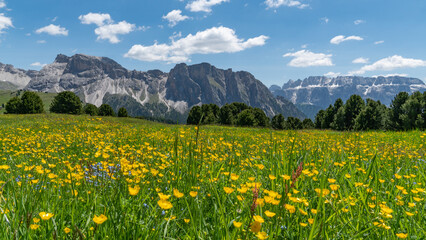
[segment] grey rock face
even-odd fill
[[[30,80],[25,89],[36,91],[50,92],[73,91],[84,101],[99,106],[103,103],[108,102],[115,108],[130,106],[129,112],[136,114],[141,114],[151,117],[175,117],[185,119],[177,114],[186,116],[192,106],[207,103],[213,103],[221,106],[227,103],[238,102],[243,102],[251,106],[261,108],[271,117],[281,112],[286,117],[290,116],[305,118],[304,114],[299,111],[291,102],[276,99],[266,87],[249,72],[234,72],[230,69],[226,70],[219,69],[207,63],[203,63],[189,66],[183,63],[175,66],[168,74],[158,70],[152,70],[144,72],[134,70],[129,71],[111,59],[103,57],[97,57],[78,54],[71,57],[59,54],[53,63],[45,66],[38,72],[31,72]]]
[[[271,92],[276,96],[281,96],[289,100],[294,104],[313,105],[321,108],[325,108],[334,103],[336,99],[340,98],[345,101],[353,94],[360,95],[363,99],[370,98],[376,100],[380,100],[383,104],[389,105],[396,95],[400,92],[404,91],[410,93],[417,91],[426,92],[426,84],[419,79],[396,76],[386,77],[369,77],[347,76],[342,76],[334,78],[330,78],[319,76],[317,77],[310,77],[303,80],[291,81],[286,83],[279,90],[276,85],[270,88]]]
[[[24,87],[30,82],[32,74],[35,72],[33,71],[28,71],[20,69],[15,68],[11,65],[5,64],[0,63],[0,82],[3,82],[3,85],[7,84],[5,83],[14,84],[12,85],[19,87],[17,88],[22,88]]]

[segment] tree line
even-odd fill
[[[79,97],[74,93],[70,91],[65,91],[58,94],[53,100],[50,106],[49,111],[53,113],[68,114],[72,114],[76,115],[83,114],[88,114],[92,116],[109,116],[128,117],[127,110],[123,107],[119,109],[117,115],[111,106],[107,104],[102,104],[99,108],[92,104],[87,104],[83,106],[83,104]],[[6,104],[5,109],[7,114],[30,114],[45,113],[44,105],[42,100],[38,94],[34,92],[27,91],[20,97],[16,96],[10,99]]]
[[[292,117],[285,118],[282,114],[278,114],[271,119],[267,116],[263,110],[259,108],[253,108],[244,103],[235,102],[230,104],[226,104],[221,107],[214,104],[204,104],[200,106],[195,106],[191,108],[187,119],[187,124],[192,125],[196,125],[215,124],[231,126],[258,127],[270,127],[281,130],[284,129],[305,129],[314,128],[314,123],[309,118],[302,121],[300,119]]]
[[[315,128],[320,129],[330,129],[342,131],[347,130],[363,131],[368,130],[392,130],[396,131],[417,129],[426,130],[426,93],[415,92],[410,95],[406,92],[399,92],[392,101],[390,107],[388,107],[380,102],[369,99],[365,101],[358,95],[353,95],[344,103],[340,98],[335,101],[334,105],[330,105],[327,109],[319,111],[315,118]]]

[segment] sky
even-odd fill
[[[40,70],[45,64],[52,63],[59,52],[69,56],[79,53],[112,58],[127,69],[144,71],[156,68],[167,72],[178,63],[194,64],[207,62],[219,68],[248,71],[268,86],[273,84],[281,85],[289,80],[303,79],[309,76],[327,76],[332,77],[340,75],[377,76],[401,75],[426,80],[426,1],[422,0],[217,0],[28,0],[0,0],[0,62],[14,65],[19,68]]]

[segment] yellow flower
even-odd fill
[[[223,188],[226,194],[230,194],[235,190],[233,188],[225,187]]]
[[[256,221],[252,223],[250,230],[255,233],[258,233],[260,231],[261,227],[261,223]]]
[[[236,228],[240,228],[242,226],[242,222],[233,221],[233,226]]]
[[[37,223],[41,220],[38,218],[33,218],[33,222],[36,223]]]
[[[161,200],[161,199],[157,202],[160,207],[161,208],[165,210],[171,209],[174,206],[167,200]]]
[[[170,197],[170,195],[166,195],[162,193],[158,193],[158,194],[160,198],[160,200],[168,200]]]
[[[308,215],[308,213],[303,210],[299,208],[299,212],[303,215]]]
[[[396,234],[397,237],[403,239],[407,238],[408,236],[408,234],[400,233]]]
[[[129,192],[129,194],[133,196],[137,195],[140,190],[140,187],[138,186],[136,186],[133,188],[129,186],[128,188]]]
[[[179,191],[179,190],[175,188],[174,190],[173,188],[173,193],[176,198],[180,198],[184,196],[184,194]]]
[[[314,219],[313,218],[309,218],[308,220],[309,224],[313,224],[314,223]]]
[[[271,217],[273,217],[277,214],[272,212],[271,212],[268,210],[264,212],[266,216]]]
[[[234,173],[231,173],[231,178],[230,176],[231,180],[235,180],[233,181],[238,180],[239,176]]]
[[[308,225],[305,223],[301,223],[303,222],[299,223],[301,225],[299,226],[305,227]]]
[[[330,189],[334,191],[336,191],[341,187],[339,185],[333,184],[331,186],[330,184]]]
[[[345,177],[349,179],[351,178],[351,175],[349,174],[345,174]]]
[[[52,213],[40,212],[39,215],[40,216],[42,220],[48,220],[55,215]]]
[[[269,179],[271,180],[275,180],[277,178],[273,175],[269,175]]]
[[[287,209],[290,213],[294,213],[296,210],[297,209],[293,206],[289,204],[285,204],[285,209]]]
[[[405,211],[406,215],[411,216],[416,215],[412,213],[406,211],[406,213]]]
[[[288,175],[282,175],[283,179],[286,180],[290,180],[291,177]]]
[[[95,215],[93,219],[93,220],[96,224],[100,224],[104,223],[107,219],[107,217],[103,214],[102,214],[98,216]]]
[[[190,219],[184,219],[185,224],[186,223],[189,223],[190,221]]]
[[[253,220],[256,222],[263,223],[264,221],[264,220],[261,216],[257,215],[255,216],[253,216]]]
[[[64,231],[67,235],[71,230],[70,228],[66,227],[64,230]]]
[[[258,232],[256,235],[257,238],[263,240],[263,239],[267,239],[268,237],[267,233],[265,232]]]
[[[328,178],[328,182],[331,183],[335,183],[337,181],[334,179]]]
[[[318,212],[319,211],[315,209],[311,209],[312,214],[317,214]]]
[[[172,216],[174,215],[170,216],[169,218],[165,218],[166,221],[170,221],[176,219],[176,216]]]
[[[35,230],[39,228],[41,226],[36,224],[31,224],[30,227],[30,229]]]
[[[191,196],[195,198],[198,194],[198,192],[194,191],[190,191],[189,195],[190,193],[190,197]]]

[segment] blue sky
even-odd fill
[[[192,64],[208,62],[220,68],[248,71],[268,86],[275,84],[281,85],[290,79],[297,79],[315,75],[333,76],[338,75],[384,76],[397,74],[426,80],[426,1],[422,0],[217,0],[77,0],[70,1],[57,0],[0,0],[0,62],[10,64],[23,69],[40,69],[42,65],[51,63],[59,52],[70,56],[76,53],[110,57],[128,69],[146,70],[157,69],[168,71],[178,62]]]

